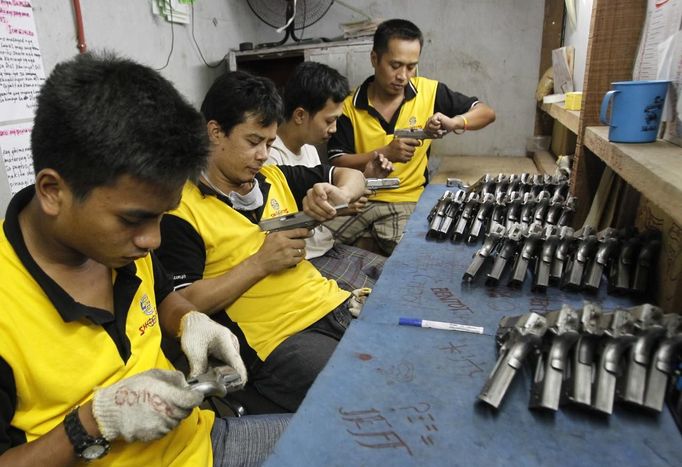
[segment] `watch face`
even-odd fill
[[[107,447],[103,445],[98,444],[94,444],[87,447],[83,450],[81,454],[82,458],[89,460],[99,459],[101,457],[107,452]]]

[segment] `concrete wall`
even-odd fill
[[[458,154],[521,155],[525,153],[525,138],[532,134],[534,110],[533,94],[537,84],[544,4],[543,0],[424,0],[417,2],[405,0],[382,1],[344,0],[349,4],[375,18],[405,17],[413,21],[424,31],[426,41],[420,66],[421,75],[441,80],[454,89],[469,95],[476,95],[495,109],[498,117],[494,125],[483,131],[459,137],[451,136],[435,146],[434,154]],[[155,68],[165,65],[171,42],[170,24],[151,14],[151,1],[139,0],[81,0],[87,46],[91,49],[107,48],[119,52]],[[207,61],[214,64],[222,59],[229,48],[236,48],[240,42],[250,41],[256,43],[276,40],[282,36],[256,18],[244,0],[195,0],[195,36]],[[77,53],[72,2],[49,0],[33,2],[40,44],[47,74],[55,64]],[[161,71],[194,105],[199,105],[208,86],[218,72],[204,65],[192,39],[190,25],[174,25],[174,48],[168,67]],[[304,31],[304,37],[333,37],[341,34],[339,23],[361,19],[361,15],[336,2],[322,20]]]

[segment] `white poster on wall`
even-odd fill
[[[633,73],[633,80],[652,80],[656,79],[660,59],[659,52],[659,45],[680,30],[680,25],[682,21],[682,0],[648,0],[646,16],[639,47],[635,62]]]
[[[13,0],[9,1],[0,1],[0,120],[5,121],[14,121],[33,117],[37,95],[45,78],[41,53],[39,47],[31,2],[24,0]]]
[[[33,123],[31,121],[26,123],[0,126],[0,150],[10,191],[12,196],[25,187],[34,182],[34,174],[30,140]]]

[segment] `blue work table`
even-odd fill
[[[657,415],[617,404],[611,417],[564,405],[558,412],[528,410],[532,374],[529,366],[518,372],[498,411],[476,400],[496,361],[495,332],[501,316],[560,309],[563,302],[580,308],[586,298],[600,303],[606,309],[633,304],[628,298],[607,296],[604,285],[596,296],[550,288],[544,293],[531,293],[529,276],[522,289],[485,286],[481,276],[471,285],[461,283],[462,276],[479,246],[426,241],[427,213],[447,188],[443,185],[428,185],[406,229],[405,236],[389,260],[359,319],[352,323],[323,372],[319,376],[265,465],[272,466],[367,466],[382,467],[406,465],[491,466],[597,465],[632,466],[682,465],[682,445],[679,432],[667,408]],[[398,326],[400,316],[484,326],[484,335],[432,329]]]

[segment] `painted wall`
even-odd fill
[[[423,30],[426,41],[420,66],[420,74],[446,82],[451,88],[469,95],[476,95],[495,109],[498,117],[494,125],[483,131],[459,137],[450,137],[435,146],[434,154],[472,154],[525,155],[525,138],[532,134],[535,108],[532,97],[537,83],[544,7],[544,0],[478,0],[474,2],[461,0],[385,1],[345,0],[344,2],[376,18],[404,17],[412,20]],[[170,24],[151,14],[151,0],[119,0],[115,2],[96,0],[81,0],[87,43],[90,49],[107,48],[124,54],[157,69],[165,64],[171,45]],[[256,43],[276,40],[282,36],[255,17],[244,0],[195,0],[195,36],[207,61],[213,63],[220,61],[229,48],[236,48],[240,42],[250,41]],[[39,39],[47,73],[58,62],[76,54],[74,16],[70,1],[33,1]],[[192,39],[190,25],[175,25],[173,51],[167,68],[161,71],[194,105],[199,105],[208,86],[218,72],[205,66]],[[361,19],[362,15],[336,2],[324,18],[304,32],[304,37],[333,37],[342,34],[339,23]]]

